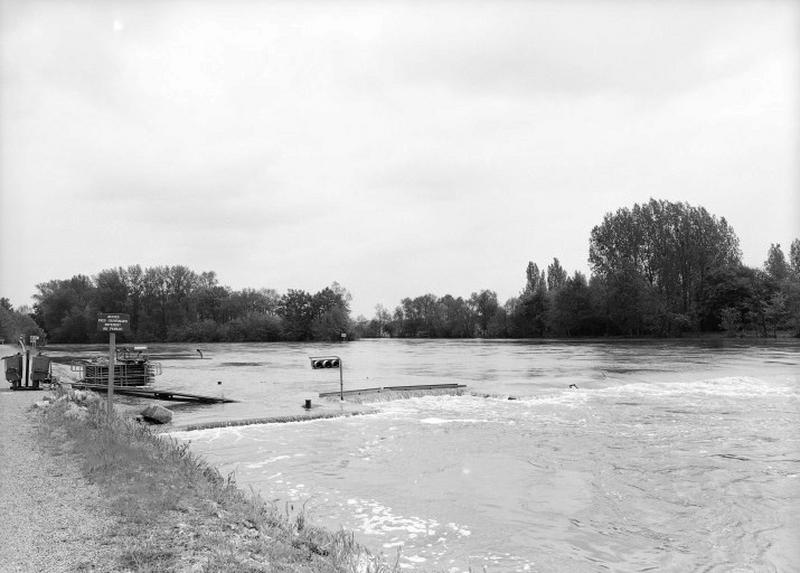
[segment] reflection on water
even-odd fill
[[[795,340],[751,345],[731,341],[590,343],[487,341],[401,341],[383,340],[334,345],[204,345],[205,360],[163,359],[164,373],[156,384],[203,393],[224,392],[241,403],[188,409],[177,412],[178,425],[215,419],[290,414],[318,392],[338,389],[338,373],[310,370],[309,355],[338,354],[343,358],[345,387],[454,382],[467,384],[476,395],[419,398],[379,404],[376,414],[331,420],[177,433],[224,472],[234,472],[241,485],[257,487],[267,499],[298,501],[321,525],[352,528],[370,548],[393,555],[399,548],[403,566],[431,570],[550,571],[791,571],[800,561],[800,395],[798,381],[800,346]],[[193,354],[196,346],[154,346],[154,354]]]

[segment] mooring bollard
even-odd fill
[[[305,401],[304,408],[308,410],[311,409],[312,405],[311,404],[311,399],[306,399]]]

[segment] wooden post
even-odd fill
[[[109,358],[108,381],[108,389],[107,394],[108,398],[107,405],[107,411],[108,421],[111,422],[113,411],[113,392],[114,380],[115,358],[115,332],[109,332]]]

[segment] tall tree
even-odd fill
[[[34,317],[38,324],[46,331],[53,342],[85,342],[95,339],[96,323],[95,289],[90,278],[84,275],[76,275],[67,280],[54,280],[36,285],[38,293],[34,294]]]
[[[602,330],[598,327],[598,323],[592,305],[591,295],[586,277],[577,270],[572,277],[567,278],[563,286],[555,292],[549,317],[550,321],[549,330],[558,336],[584,336],[601,334]]]
[[[567,279],[567,273],[560,264],[558,258],[554,258],[553,263],[547,266],[547,290],[554,291],[561,289],[564,285]]]
[[[527,294],[529,295],[534,293],[539,289],[541,285],[545,284],[545,275],[544,271],[540,271],[538,265],[531,261],[529,261],[526,270],[526,284],[522,294]]]
[[[790,250],[790,266],[796,278],[800,279],[800,239],[794,239],[791,245]]]
[[[771,279],[777,282],[782,281],[789,277],[791,271],[790,267],[782,250],[780,244],[771,244],[769,249],[767,258],[764,264],[764,269]]]
[[[485,289],[476,293],[472,293],[469,304],[475,315],[477,324],[477,336],[484,337],[498,334],[490,331],[490,325],[492,321],[496,316],[500,307],[496,292]]]
[[[518,299],[510,301],[507,305],[507,330],[509,335],[516,338],[543,337],[546,332],[549,301],[547,295],[547,285],[544,272],[539,270],[538,265],[529,261],[526,271],[526,285]]]
[[[349,292],[335,281],[331,286],[327,287],[313,295],[311,302],[311,313],[312,317],[311,332],[314,339],[321,340],[339,340],[342,334],[350,333],[352,326],[349,314],[349,304],[352,297]]]
[[[5,339],[6,343],[12,343],[21,337],[26,338],[31,335],[43,336],[44,333],[30,316],[14,309],[7,298],[4,297],[0,299],[0,338]]]
[[[282,297],[280,312],[284,320],[284,326],[285,332],[289,340],[302,341],[312,339],[312,325],[314,318],[312,302],[312,295],[303,290],[289,289],[286,294]]]
[[[129,292],[127,282],[124,276],[124,271],[121,269],[107,269],[100,272],[94,279],[96,289],[95,296],[96,305],[99,311],[108,313],[125,312],[129,309]]]
[[[594,272],[606,278],[612,294],[619,300],[637,301],[658,312],[657,322],[663,322],[671,317],[679,317],[678,322],[699,328],[701,313],[700,302],[708,276],[718,269],[741,264],[737,237],[724,218],[717,218],[701,207],[651,199],[648,203],[606,214],[602,223],[592,230],[590,241],[590,259]],[[628,315],[631,309],[623,304],[616,307]],[[626,325],[623,330],[631,330],[628,318],[622,320]]]

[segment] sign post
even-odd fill
[[[119,313],[115,314],[103,313],[98,313],[98,328],[105,332],[109,332],[109,358],[108,362],[107,415],[110,423],[113,412],[113,390],[114,382],[116,333],[128,331],[129,325],[129,315]]]

